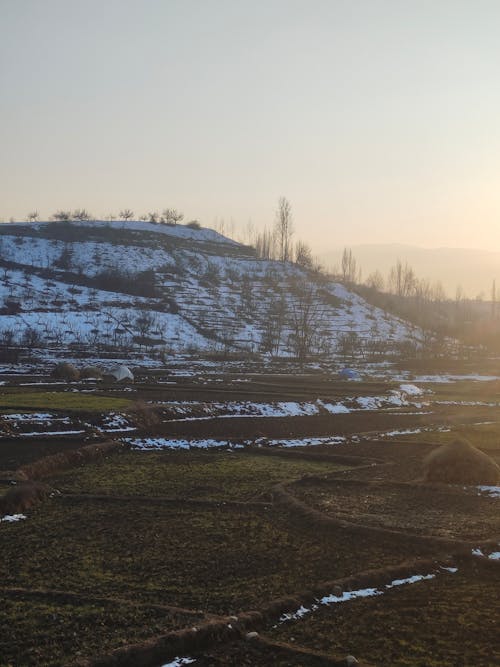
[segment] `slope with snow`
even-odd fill
[[[252,249],[225,238],[212,230],[137,222],[93,222],[70,223],[4,224],[0,230],[0,341],[23,340],[33,345],[108,347],[130,345],[138,347],[165,347],[172,351],[225,348],[292,355],[297,352],[300,337],[311,351],[330,352],[343,335],[388,344],[420,337],[417,328],[371,305],[342,285],[310,273],[293,264],[258,259]]]

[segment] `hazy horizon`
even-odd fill
[[[351,2],[280,0],[252,3],[216,0],[204,3],[194,0],[108,0],[104,4],[95,0],[20,0],[16,3],[0,0],[0,82],[5,93],[1,123],[0,218],[23,218],[35,208],[45,219],[57,209],[86,207],[98,218],[127,207],[139,213],[174,206],[209,227],[222,218],[244,227],[250,219],[256,228],[272,225],[279,196],[285,196],[291,201],[297,238],[308,241],[316,252],[341,246],[374,243],[500,250],[499,210],[500,94],[497,83],[500,44],[497,38],[500,5],[492,1],[395,2],[378,0]]]

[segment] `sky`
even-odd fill
[[[35,208],[44,219],[58,209],[86,208],[99,218],[129,207],[138,214],[173,206],[210,227],[218,219],[259,228],[272,224],[280,195],[288,198],[292,207],[296,237],[309,241],[315,251],[363,243],[407,243],[426,247],[449,246],[500,250],[500,2],[489,0],[0,0],[0,219],[22,219]]]

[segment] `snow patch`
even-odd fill
[[[486,495],[491,497],[500,498],[500,486],[488,486],[482,485],[477,487],[478,490],[480,495]]]
[[[0,517],[0,522],[10,522],[8,523],[16,522],[27,519],[27,516],[23,514],[14,514],[12,515],[5,515],[2,517]]]
[[[434,572],[426,575],[415,575],[405,578],[393,580],[390,584],[386,584],[383,589],[372,587],[350,591],[345,591],[340,595],[333,594],[322,597],[309,607],[302,606],[294,612],[283,614],[278,621],[281,623],[302,618],[308,614],[317,610],[321,604],[327,606],[346,602],[358,599],[379,596],[391,589],[400,586],[413,584],[422,581],[432,580],[437,576]],[[455,568],[442,567],[442,569],[450,573],[455,573],[459,570]]]
[[[425,392],[422,389],[413,384],[401,384],[399,389],[408,395],[414,395],[412,396],[421,395]]]

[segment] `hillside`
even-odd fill
[[[259,259],[252,248],[238,244],[212,230],[138,222],[92,222],[9,223],[0,226],[0,342],[3,346],[22,345],[29,348],[45,347],[60,352],[66,348],[107,352],[115,350],[186,352],[217,350],[269,353],[305,358],[317,352],[330,353],[360,339],[385,352],[405,340],[419,338],[418,330],[366,302],[342,286],[292,264]]]

